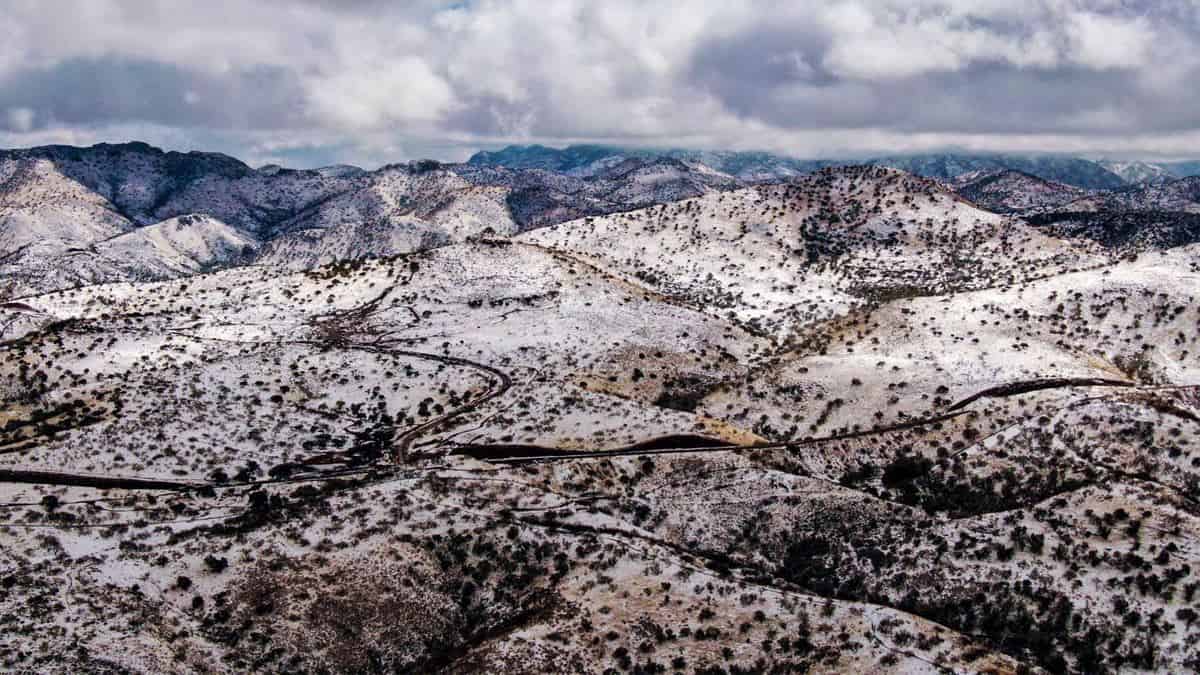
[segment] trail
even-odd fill
[[[538,462],[634,456],[677,454],[697,454],[719,452],[750,452],[764,450],[791,449],[829,442],[876,436],[930,425],[966,415],[973,415],[975,411],[959,411],[862,431],[776,443],[749,444],[745,445],[725,444],[704,446],[654,448],[649,446],[653,441],[621,448],[587,451],[576,451],[536,446],[490,445],[463,446],[451,454],[463,455],[493,463],[516,465]],[[507,456],[491,456],[504,448],[517,453]],[[538,449],[543,450],[545,454],[531,454]]]
[[[1042,379],[1028,380],[994,386],[978,392],[950,406],[948,410],[958,410],[982,398],[999,398],[1048,389],[1086,387],[1133,387],[1137,384],[1128,381],[1105,378],[1044,378]]]
[[[481,395],[442,415],[406,429],[394,442],[393,459],[398,463],[407,463],[410,447],[421,435],[473,410],[485,403],[506,393],[512,386],[512,379],[507,373],[493,366],[461,357],[394,347],[404,339],[392,336],[387,332],[379,332],[366,325],[367,320],[376,312],[382,302],[401,282],[394,282],[373,298],[358,306],[314,318],[310,323],[322,339],[324,346],[346,349],[354,349],[400,357],[414,358],[453,366],[470,368],[483,373],[491,378],[493,386]],[[354,338],[363,334],[376,337],[371,342],[365,342]],[[414,317],[413,325],[419,322],[419,316],[410,308]]]
[[[414,442],[425,432],[437,428],[453,419],[476,409],[483,404],[504,394],[512,388],[512,378],[502,370],[484,363],[474,361],[460,357],[379,346],[360,346],[356,348],[385,353],[391,355],[422,359],[450,365],[471,368],[489,375],[494,378],[492,388],[455,409],[437,417],[407,429],[395,440],[395,458],[401,463],[407,462],[409,450]]]
[[[655,445],[663,439],[652,440],[626,447],[581,451],[534,445],[477,444],[458,446],[451,454],[462,455],[494,463],[517,465],[537,462],[664,454],[697,454],[717,452],[749,452],[761,450],[791,449],[830,442],[878,436],[929,425],[974,413],[963,408],[980,399],[1012,396],[1047,389],[1089,387],[1136,387],[1134,383],[1104,378],[1047,378],[1003,384],[984,389],[950,406],[945,414],[860,431],[784,442],[740,445],[719,443],[670,447],[646,447]]]
[[[0,469],[0,483],[22,483],[46,485],[90,487],[104,489],[143,490],[178,490],[199,488],[204,486],[203,482],[173,480],[124,476],[75,473],[52,471],[16,469]]]

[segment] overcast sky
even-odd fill
[[[746,0],[533,0],[442,2],[431,0],[0,0],[0,147],[142,139],[172,149],[221,150],[256,164],[276,162],[299,167],[346,161],[366,166],[421,157],[452,160],[512,142],[560,145],[575,142],[770,150],[802,157],[838,157],[944,149],[1065,152],[1098,156],[1189,158],[1200,155],[1200,7],[1189,0],[875,0],[763,2]]]

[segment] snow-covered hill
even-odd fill
[[[0,256],[33,245],[46,252],[83,245],[130,230],[134,226],[104,198],[64,173],[51,161],[40,159],[0,159]]]
[[[1141,161],[1102,160],[1099,164],[1120,177],[1129,184],[1158,183],[1171,181],[1181,176],[1174,174],[1169,165],[1159,164]]]
[[[677,297],[782,339],[814,323],[838,317],[885,297],[930,295],[1012,283],[1100,261],[1091,248],[1049,238],[1020,221],[985,212],[966,203],[936,183],[893,170],[866,166],[823,170],[786,185],[763,186],[705,196],[623,214],[578,220],[526,233],[521,239],[580,257],[672,297]]]
[[[463,645],[455,664],[501,664],[512,655],[545,670],[597,671],[643,644],[691,663],[909,672],[927,665],[963,670],[1032,667],[1086,671],[1123,664],[1178,671],[1197,658],[1195,631],[1181,601],[1196,590],[1180,566],[1200,564],[1200,522],[1193,511],[1198,411],[1195,293],[1200,257],[1195,245],[1077,271],[1043,264],[1040,279],[994,277],[1007,258],[1045,256],[1048,245],[1016,221],[977,210],[932,183],[880,168],[830,171],[795,186],[740,190],[593,220],[589,244],[611,249],[618,231],[645,246],[584,254],[554,245],[564,230],[582,234],[586,219],[504,240],[489,238],[384,260],[343,262],[300,273],[256,265],[156,283],[89,286],[0,305],[5,422],[0,437],[0,485],[21,519],[0,532],[8,557],[2,606],[14,616],[13,664],[62,657],[19,636],[66,625],[79,634],[74,665],[94,670],[102,646],[121,639],[127,648],[105,659],[134,670],[164,669],[185,648],[190,669],[273,662],[347,670],[370,668],[361,647],[417,671],[442,662],[443,651],[408,637],[433,631],[439,644]],[[813,315],[798,341],[780,343],[741,328],[700,295],[662,292],[666,282],[631,272],[628,250],[680,276],[697,255],[740,294],[728,299],[733,318],[757,312],[766,268],[800,280],[793,304],[816,296],[800,265],[779,266],[781,252],[813,245],[811,233],[841,230],[808,262],[833,281],[858,246],[895,240],[883,274],[969,248],[991,267],[966,269],[957,286],[881,295],[827,321]],[[145,604],[148,589],[162,589],[139,628],[115,620]],[[519,620],[522,632],[475,637],[473,625]],[[704,640],[656,637],[648,625],[704,630]],[[345,624],[359,627],[334,645],[316,637]],[[558,602],[588,609],[588,629]],[[1155,581],[1161,591],[1143,592],[1133,571]],[[1012,641],[1009,636],[1032,629],[1040,642]],[[1117,614],[1077,609],[1116,603]],[[1059,243],[1062,256],[1091,254]],[[313,600],[317,588],[339,602]]]
[[[0,279],[8,279],[10,294],[17,297],[63,288],[121,281],[143,281],[169,279],[248,263],[254,260],[261,243],[251,235],[204,215],[186,215],[92,242],[55,250],[32,245],[15,251],[0,263]]]
[[[602,167],[591,167],[582,178],[577,172],[561,173],[538,168],[512,168],[473,164],[456,165],[452,170],[475,184],[506,187],[511,191],[508,202],[512,215],[524,230],[588,216],[601,215],[699,196],[709,192],[735,189],[746,185],[742,181],[697,162],[665,158],[649,159],[614,157]]]
[[[136,279],[165,279],[219,269],[252,260],[257,252],[260,242],[252,236],[206,215],[184,215],[141,228],[96,244],[93,248],[98,255]]]
[[[1014,170],[1005,170],[997,172],[970,172],[957,177],[950,184],[957,194],[983,208],[998,213],[1031,213],[1051,209],[1080,198],[1086,194],[1084,190],[1060,183],[1044,180],[1035,176]]]
[[[406,163],[376,170],[252,168],[220,155],[165,153],[141,145],[24,150],[0,158],[0,512],[0,668],[22,672],[995,672],[1192,672],[1200,662],[1200,510],[1200,230],[1190,182],[1086,192],[1011,171],[963,176],[948,184],[879,166],[836,167],[749,186],[743,174],[689,157],[629,157],[579,150],[580,170]]]

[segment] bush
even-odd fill
[[[908,455],[902,455],[895,459],[885,467],[882,478],[883,484],[888,487],[893,487],[899,484],[925,475],[933,465],[932,461],[923,457]]]

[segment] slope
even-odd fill
[[[583,219],[523,234],[520,239],[590,260],[609,270],[715,315],[730,317],[757,332],[785,341],[802,329],[893,297],[935,295],[967,289],[1004,285],[1097,263],[1102,259],[1094,248],[1050,238],[1020,222],[975,209],[935,183],[892,170],[869,167],[827,169],[787,185],[762,186],[702,197],[619,215]]]
[[[957,194],[982,208],[998,213],[1026,214],[1050,210],[1077,199],[1086,194],[1083,190],[1063,184],[1045,180],[1029,174],[1012,170],[1005,170],[997,172],[972,172],[956,177],[951,184]]]

